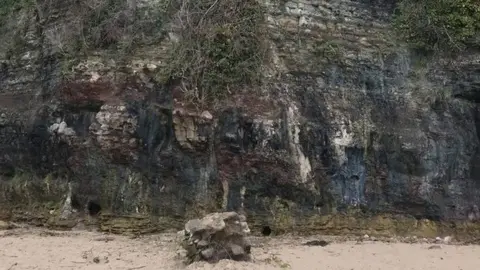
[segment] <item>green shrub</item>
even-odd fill
[[[135,2],[124,0],[93,0],[71,1],[67,9],[65,20],[60,20],[53,14],[53,20],[57,20],[62,24],[58,27],[47,27],[45,34],[47,35],[47,40],[66,54],[71,54],[75,55],[79,52],[87,52],[98,49],[108,49],[117,50],[116,54],[128,52],[135,44],[142,43],[151,43],[158,40],[163,37],[163,25],[167,19],[166,14],[170,0],[162,0],[153,2],[148,6],[140,6]],[[55,11],[51,4],[46,3],[40,6],[47,18],[50,17]],[[54,1],[60,10],[65,7],[65,2],[58,0]]]
[[[11,16],[14,12],[24,8],[30,7],[34,4],[33,0],[2,0],[2,2],[0,5],[0,27],[4,24],[6,19]]]
[[[177,12],[172,20],[173,32],[179,34],[179,41],[173,46],[173,50],[170,54],[171,58],[166,69],[159,74],[162,79],[181,79],[183,83],[183,89],[186,97],[199,104],[204,104],[221,98],[243,88],[252,87],[261,81],[261,68],[266,51],[264,31],[264,9],[256,0],[205,0],[201,1],[195,0],[178,0],[176,8]]]
[[[394,19],[394,25],[404,39],[415,48],[424,49],[430,51],[435,50],[458,51],[464,50],[465,48],[480,45],[480,2],[477,0],[401,0],[398,6],[396,15]]]
[[[164,37],[164,23],[169,19],[167,15],[171,0],[163,0],[153,1],[147,5],[140,5],[138,1],[119,0],[4,0],[0,6],[0,23],[7,25],[5,20],[10,20],[11,24],[16,20],[15,16],[17,12],[23,12],[31,18],[36,18],[36,25],[43,35],[45,45],[69,58],[76,58],[82,53],[86,54],[97,49],[110,49],[115,50],[117,55],[126,54],[136,45],[157,42]],[[24,38],[24,29],[19,25],[16,31],[20,39]],[[0,33],[13,30],[0,27]]]
[[[3,0],[1,5],[0,6],[0,18],[3,18],[9,15],[15,10],[22,7],[23,3],[28,1],[16,0]]]
[[[85,43],[90,49],[105,48],[125,49],[129,49],[136,43],[158,41],[163,35],[163,25],[167,20],[167,12],[170,0],[153,1],[147,6],[140,7],[129,5],[130,1],[122,0],[87,0],[83,2],[96,2],[96,5],[81,3],[78,9],[79,14],[82,19],[82,33]]]

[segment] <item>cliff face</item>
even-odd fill
[[[219,209],[245,211],[254,229],[269,226],[278,231],[290,230],[343,232],[347,230],[386,232],[418,231],[425,234],[448,229],[445,222],[456,221],[457,228],[470,233],[469,224],[457,222],[480,220],[480,193],[479,140],[480,115],[477,104],[480,84],[480,55],[473,52],[453,58],[437,56],[427,58],[410,52],[396,41],[390,23],[396,1],[389,0],[275,1],[266,1],[270,60],[265,66],[263,94],[237,93],[213,107],[194,109],[177,96],[174,82],[160,84],[148,74],[165,63],[165,51],[177,38],[171,33],[159,41],[136,46],[126,59],[109,50],[97,50],[74,58],[67,71],[60,47],[52,45],[51,31],[65,23],[60,11],[41,16],[34,8],[17,11],[15,19],[5,20],[0,32],[8,36],[0,42],[0,217],[69,227],[77,224],[77,214],[103,212],[100,224],[104,229],[149,231],[173,226],[187,217]],[[66,81],[65,72],[74,74]],[[141,2],[147,6],[155,2]]]

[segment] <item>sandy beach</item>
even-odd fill
[[[225,260],[216,264],[200,263],[184,266],[176,255],[175,233],[146,236],[136,238],[83,231],[60,232],[40,229],[23,228],[19,229],[0,231],[0,270],[40,269],[44,270],[77,269],[87,270],[102,269],[130,270],[141,269],[145,270],[172,269],[219,269],[293,269],[297,270],[312,269],[358,270],[363,269],[391,269],[406,270],[411,269],[426,270],[431,269],[444,270],[475,270],[480,264],[480,246],[425,242],[421,243],[384,242],[367,239],[360,241],[328,237],[312,237],[306,238],[286,236],[280,237],[252,237],[252,254],[253,258],[251,262],[236,262]],[[331,243],[325,247],[317,246],[307,246],[303,243],[313,239],[326,239]]]

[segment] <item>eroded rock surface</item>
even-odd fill
[[[52,32],[68,22],[68,2],[56,1],[40,19],[34,8],[18,9],[16,15],[0,25],[0,33],[5,34],[0,43],[0,219],[10,219],[45,225],[65,216],[65,201],[70,200],[72,208],[83,215],[105,213],[100,227],[107,231],[137,230],[150,232],[178,226],[186,219],[213,211],[242,211],[247,212],[251,229],[258,232],[267,225],[275,232],[291,231],[344,233],[353,230],[365,233],[410,233],[435,235],[453,228],[451,221],[463,232],[480,232],[474,225],[480,218],[480,111],[477,103],[480,80],[480,54],[475,51],[449,59],[437,56],[427,60],[397,42],[390,23],[396,0],[339,0],[323,1],[293,0],[289,1],[261,1],[265,5],[271,60],[266,67],[262,92],[232,93],[214,108],[198,109],[176,95],[178,87],[174,82],[160,83],[149,73],[169,62],[165,53],[175,39],[170,34],[155,36],[155,42],[135,45],[126,57],[113,49],[98,48],[85,54],[66,57],[59,46],[52,44]],[[89,211],[87,205],[97,205],[98,211]],[[156,1],[137,1],[144,6]]]
[[[190,263],[201,260],[215,262],[223,259],[244,260],[249,260],[251,246],[246,237],[250,232],[245,216],[237,214],[236,212],[224,212],[220,213],[212,213],[207,215],[201,219],[194,219],[187,222],[184,229],[178,233],[185,251],[186,262]]]

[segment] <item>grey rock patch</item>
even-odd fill
[[[194,219],[187,222],[184,230],[177,233],[177,241],[179,241],[184,251],[176,253],[185,258],[185,262],[189,264],[198,261],[218,262],[219,260],[226,259],[241,261],[250,260],[250,254],[251,244],[244,238],[250,231],[245,216],[237,214],[236,212],[225,212],[221,213],[213,213],[208,215],[201,219]]]

